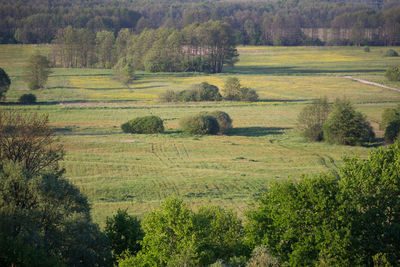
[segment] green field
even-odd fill
[[[341,164],[343,157],[357,155],[364,158],[372,148],[362,147],[348,147],[306,142],[296,128],[296,118],[301,109],[315,98],[325,96],[331,101],[338,97],[345,97],[353,102],[357,109],[365,113],[379,136],[383,136],[377,127],[384,107],[395,106],[400,99],[398,92],[352,81],[342,76],[350,76],[380,83],[400,89],[400,84],[386,82],[384,72],[389,65],[400,64],[400,59],[383,57],[383,53],[387,48],[373,46],[368,54],[359,47],[239,47],[240,61],[234,68],[227,68],[223,74],[209,75],[198,73],[162,73],[156,74],[137,72],[137,79],[129,88],[114,80],[110,70],[94,69],[53,69],[47,88],[35,91],[39,103],[31,106],[23,106],[14,103],[20,95],[29,92],[22,78],[24,62],[35,49],[48,53],[48,46],[1,45],[0,50],[0,66],[8,72],[12,80],[12,86],[7,95],[7,103],[1,104],[0,108],[48,114],[52,125],[56,128],[60,142],[64,144],[67,154],[63,163],[67,171],[66,176],[86,194],[93,206],[93,218],[101,224],[119,208],[127,208],[129,212],[140,216],[158,206],[165,197],[174,194],[182,196],[194,207],[210,203],[232,208],[242,214],[244,209],[273,181],[287,179],[301,179],[303,174],[312,174],[324,171],[336,171]],[[237,76],[244,85],[256,89],[262,100],[256,103],[244,103],[220,102],[164,104],[158,102],[158,95],[166,90],[182,90],[204,81],[221,87],[228,76]],[[178,120],[186,115],[210,110],[220,110],[230,113],[235,129],[228,136],[190,136],[182,134],[178,128]],[[137,135],[123,134],[119,127],[124,122],[135,117],[150,114],[157,115],[164,119],[167,133],[158,135]]]

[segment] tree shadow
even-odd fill
[[[269,135],[281,135],[283,134],[285,130],[291,129],[292,128],[272,127],[236,127],[232,129],[231,129],[229,133],[226,135],[231,136],[240,136],[253,137],[257,137]]]

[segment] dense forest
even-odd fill
[[[105,30],[113,32],[115,36],[122,29],[128,29],[132,32],[139,34],[146,29],[156,29],[163,27],[181,30],[195,23],[202,23],[212,20],[219,20],[228,24],[232,27],[235,44],[268,45],[364,45],[400,45],[400,4],[398,0],[334,1],[215,1],[210,2],[201,0],[181,1],[156,1],[130,0],[122,1],[100,0],[62,0],[50,1],[34,0],[30,1],[24,0],[0,0],[0,43],[49,43],[56,38],[58,30],[70,26],[77,29],[83,29],[93,34]]]

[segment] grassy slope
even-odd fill
[[[351,81],[342,77],[346,75],[377,81],[384,81],[383,73],[387,66],[400,63],[400,59],[381,57],[384,48],[372,48],[370,53],[363,52],[362,48],[334,47],[245,47],[238,49],[242,59],[235,68],[228,68],[224,74],[206,75],[195,73],[160,74],[138,73],[138,79],[128,88],[113,80],[111,70],[87,69],[55,69],[49,80],[48,88],[36,91],[40,105],[24,106],[10,104],[0,105],[1,109],[18,109],[24,112],[48,113],[52,124],[58,128],[60,141],[65,145],[67,155],[64,164],[67,170],[67,177],[86,194],[93,205],[93,213],[95,220],[101,223],[118,208],[127,208],[130,213],[141,215],[157,206],[163,198],[171,194],[183,195],[194,206],[211,203],[233,208],[241,213],[249,201],[253,199],[273,181],[285,179],[301,179],[301,175],[337,169],[345,155],[365,157],[371,148],[335,146],[305,142],[296,129],[296,117],[300,110],[313,98],[325,96],[332,100],[338,97],[346,97],[356,103],[358,109],[365,113],[376,128],[384,107],[393,105],[400,100],[400,93]],[[213,103],[162,104],[157,102],[157,95],[167,89],[181,90],[203,81],[207,81],[221,88],[226,77],[232,75],[239,77],[243,85],[255,88],[263,101],[254,104],[225,102]],[[201,111],[216,109],[226,111],[233,117],[235,130],[228,136],[185,136],[178,131],[178,122],[181,117]],[[35,49],[46,50],[46,47],[20,46],[0,46],[0,67],[4,67],[11,77],[14,84],[6,96],[9,101],[14,101],[22,94],[27,92],[25,83],[21,79],[24,60]],[[119,125],[131,118],[149,114],[160,115],[165,121],[168,132],[162,135],[129,135],[121,133]]]

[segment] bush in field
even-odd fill
[[[317,99],[313,101],[311,105],[306,105],[300,113],[298,117],[298,121],[302,130],[303,130],[303,134],[308,140],[313,141],[323,141],[323,125],[326,121],[331,110],[331,108],[326,98],[320,98],[322,99]]]
[[[392,108],[385,108],[382,114],[382,118],[379,127],[381,130],[385,130],[387,126],[388,126],[390,122],[396,120],[400,120],[400,105],[396,106],[398,107]]]
[[[198,101],[221,101],[222,99],[222,97],[217,86],[213,85],[210,84],[206,82],[202,82],[201,84],[195,86],[193,90],[197,91],[198,95]]]
[[[390,81],[400,81],[400,65],[396,66],[389,67],[388,69],[387,69],[385,74],[386,78]]]
[[[389,57],[397,57],[398,55],[398,54],[395,50],[391,49],[389,49],[385,52],[384,56]]]
[[[384,136],[384,140],[391,143],[395,141],[397,138],[400,132],[400,119],[396,119],[398,120],[393,120],[389,122],[388,126],[386,128]]]
[[[19,99],[19,102],[23,104],[31,104],[36,103],[36,96],[33,94],[26,94],[22,95]]]
[[[245,87],[241,87],[241,85],[239,79],[235,77],[228,77],[225,83],[223,93],[224,99],[234,101],[248,101],[253,102],[258,100],[258,95],[254,89],[249,88]]]
[[[148,134],[161,133],[164,131],[164,127],[163,122],[158,116],[145,116],[143,117],[139,117],[125,123],[121,125],[121,129],[126,133],[139,134]]]
[[[196,134],[200,135],[211,134],[217,134],[219,130],[219,128],[218,121],[213,117],[209,115],[198,114],[191,116],[185,117],[180,121],[180,125],[183,132],[190,134]]]
[[[205,112],[200,114],[208,115],[213,117],[217,120],[219,127],[219,131],[218,133],[224,134],[229,132],[230,129],[232,129],[232,120],[228,114],[222,111],[214,111],[210,112]]]
[[[364,142],[371,141],[375,136],[371,126],[364,116],[361,112],[356,111],[349,101],[343,100],[337,100],[334,105],[333,110],[329,116],[323,127],[324,137],[325,140],[330,143],[345,145],[360,145]]]
[[[30,57],[28,61],[28,65],[25,68],[25,79],[28,84],[29,88],[34,90],[35,89],[43,88],[45,85],[51,72],[50,69],[50,63],[48,59],[46,57],[39,54],[35,54]]]
[[[370,47],[369,46],[365,46],[363,49],[364,52],[370,52]]]
[[[184,90],[176,92],[169,90],[159,95],[159,99],[164,102],[179,102],[177,101],[186,102],[211,101],[221,101],[222,97],[220,93],[218,87],[204,82],[203,83],[196,85],[191,89]]]
[[[6,99],[5,98],[6,92],[8,91],[10,86],[11,82],[7,73],[1,68],[0,69],[0,100]]]

